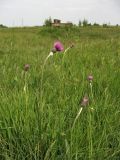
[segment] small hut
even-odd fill
[[[62,23],[61,24],[61,20],[58,19],[54,19],[52,25],[52,26],[57,27],[59,27],[64,26],[62,27],[67,26],[73,26],[72,22]]]

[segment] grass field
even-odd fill
[[[118,27],[105,28],[99,27],[83,27],[79,28],[75,27],[71,28],[49,28],[35,27],[33,28],[18,28],[0,29],[0,160],[90,160],[120,160],[120,28]],[[60,40],[66,49],[72,42],[76,45],[65,54],[61,53],[55,54],[49,58],[43,68],[44,61],[52,48],[53,44],[56,40]],[[86,94],[89,99],[89,104],[83,108],[82,112],[79,114],[81,107],[81,101]],[[92,86],[87,79],[88,75],[92,75],[93,77]],[[24,64],[29,64],[30,68],[26,73],[24,70]]]

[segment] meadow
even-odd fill
[[[68,28],[30,27],[28,28],[10,28],[0,29],[0,160],[120,160],[120,27],[110,27],[106,28],[100,27],[74,27]],[[43,69],[43,65],[45,60],[52,48],[54,43],[57,40],[61,41],[66,49],[72,42],[74,45],[64,56],[63,52],[56,53],[48,59]],[[88,106],[81,106],[81,102],[84,96],[88,97],[89,101]],[[30,67],[28,71],[24,71],[24,65],[29,63]],[[92,75],[93,79],[91,83],[88,79],[88,75]],[[79,112],[82,107],[81,113]]]

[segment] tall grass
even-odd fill
[[[0,29],[0,159],[3,160],[55,160],[86,160],[90,159],[101,160],[120,160],[120,28],[102,28],[96,27],[74,28],[60,28],[56,29],[52,28],[22,28]],[[71,42],[75,42],[75,47],[68,51],[64,57],[64,62],[63,59],[63,54],[56,54],[48,59],[44,67],[44,73],[42,87],[43,91],[42,100],[41,102],[41,83],[43,62],[52,48],[53,42],[57,39],[61,40],[67,48]],[[81,107],[80,102],[86,93],[89,98],[89,105],[84,108],[76,120],[75,119]],[[91,89],[87,77],[90,73],[94,76]],[[24,64],[30,64],[30,68],[25,76],[24,72]],[[24,90],[25,84],[27,87],[25,91]]]

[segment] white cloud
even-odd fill
[[[85,18],[89,20],[91,22],[95,22],[95,21],[99,23],[111,22],[111,24],[120,24],[120,1],[118,0],[63,0],[59,1],[55,0],[46,0],[42,1],[38,0],[0,0],[0,13],[1,17],[0,19],[0,23],[7,25],[13,25],[13,21],[15,26],[16,25],[21,25],[22,18],[24,21],[24,25],[39,25],[43,24],[45,18],[47,18],[50,16],[53,18],[59,18],[64,21],[73,21],[74,23],[78,23],[79,19],[83,19]]]

